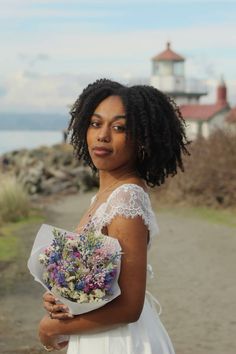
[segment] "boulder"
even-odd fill
[[[67,143],[50,147],[44,147],[30,150],[24,149],[7,153],[1,156],[0,161],[0,172],[15,175],[20,183],[22,183],[29,194],[34,198],[40,195],[50,195],[64,192],[73,193],[81,189],[87,191],[98,186],[98,180],[89,167],[78,161],[73,155],[72,149]]]

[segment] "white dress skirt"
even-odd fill
[[[133,323],[121,326],[111,330],[94,334],[89,334],[80,336],[76,335],[72,335],[70,338],[67,354],[145,354],[174,354],[173,346],[167,332],[162,323],[156,311],[152,307],[146,298],[145,301],[142,313],[138,321]]]
[[[168,334],[161,321],[154,304],[153,298],[150,294],[146,293],[143,309],[138,321],[120,326],[112,329],[96,333],[77,335],[71,335],[69,341],[67,354],[174,354],[174,349]],[[141,187],[134,184],[124,184],[113,191],[105,203],[98,208],[94,216],[94,222],[98,230],[102,230],[103,227],[109,224],[116,215],[121,215],[125,217],[132,217],[141,216],[149,230],[150,240],[158,233],[158,228],[148,195]]]

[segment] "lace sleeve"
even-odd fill
[[[114,217],[118,216],[123,216],[127,218],[134,218],[138,216],[142,217],[142,218],[150,233],[150,237],[151,237],[158,233],[158,227],[156,221],[155,216],[152,210],[150,200],[148,194],[140,186],[133,184],[124,184],[113,191],[104,206],[101,217],[101,227],[109,225]]]

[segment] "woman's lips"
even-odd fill
[[[94,147],[93,152],[95,156],[104,157],[112,153],[112,151],[108,149],[104,148],[95,148]]]

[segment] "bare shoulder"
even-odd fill
[[[145,219],[143,209],[145,204],[146,196],[143,196],[142,190],[147,194],[147,187],[145,183],[142,179],[135,177],[131,177],[133,178],[126,179],[114,192],[110,197],[108,204],[108,209],[112,216],[111,221],[108,226],[108,231],[115,235],[124,239],[129,235],[129,241],[134,236],[136,242],[138,238],[138,235],[142,235],[142,241],[145,239],[149,232],[147,227],[147,223]]]
[[[134,242],[136,243],[147,244],[148,234],[148,229],[146,225],[145,225],[142,217],[140,216],[136,216],[133,218],[128,218],[124,216],[120,215],[117,215],[117,216],[113,218],[111,222],[107,227],[109,235],[118,238],[121,243],[127,242],[130,243]]]
[[[140,187],[146,192],[148,192],[148,188],[145,181],[142,179],[138,177],[130,177],[125,180],[123,184],[131,184],[136,185]]]

